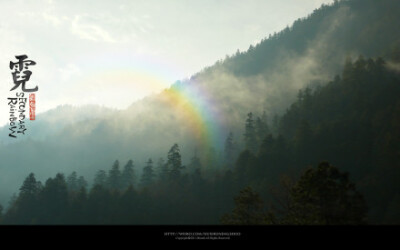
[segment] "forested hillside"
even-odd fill
[[[323,86],[300,90],[297,99],[280,119],[276,128],[249,113],[243,125],[246,147],[233,166],[220,166],[221,171],[212,179],[204,178],[202,171],[203,167],[198,157],[194,156],[187,167],[183,165],[179,145],[174,144],[166,155],[166,162],[149,159],[139,177],[132,161],[128,161],[121,170],[118,159],[108,171],[101,170],[96,174],[94,185],[89,187],[83,177],[78,178],[75,172],[66,177],[61,174],[47,180],[44,185],[36,180],[33,173],[27,177],[2,220],[7,224],[217,224],[221,222],[229,224],[330,224],[399,223],[399,152],[400,103],[398,99],[400,92],[400,73],[390,68],[383,59],[365,59],[361,57],[354,62],[347,61],[342,74]],[[232,145],[228,139],[225,152],[229,152]],[[233,213],[233,196],[242,190],[236,198]]]
[[[143,98],[124,110],[113,110],[97,107],[63,107],[38,115],[38,127],[34,128],[40,135],[15,142],[3,141],[0,145],[0,202],[6,209],[3,223],[97,223],[176,224],[221,223],[220,219],[234,208],[234,197],[250,185],[244,195],[256,193],[264,203],[260,221],[267,223],[284,223],[290,220],[276,210],[277,205],[272,190],[280,190],[280,178],[294,184],[301,179],[304,168],[311,165],[317,167],[322,161],[322,173],[331,166],[341,173],[349,171],[349,180],[366,200],[369,223],[399,223],[399,114],[399,93],[400,31],[400,2],[395,0],[345,0],[322,6],[308,16],[299,19],[280,32],[270,35],[246,51],[238,51],[186,79],[181,79],[162,92]],[[24,188],[17,190],[30,173],[35,173],[25,180]],[[232,217],[225,217],[225,223],[232,222]],[[75,171],[82,178],[70,176]],[[129,166],[124,175],[122,167]],[[130,180],[120,183],[122,177]],[[57,220],[50,219],[53,212]],[[62,116],[65,121],[58,123]],[[113,170],[107,171],[114,164]]]

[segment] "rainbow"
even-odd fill
[[[164,91],[164,92],[168,97],[168,104],[179,113],[183,115],[184,119],[188,124],[185,124],[190,127],[193,135],[201,148],[221,147],[224,138],[220,138],[223,134],[221,130],[220,121],[221,116],[217,110],[217,106],[213,101],[212,97],[199,85],[192,82],[190,87],[183,84],[174,84],[171,88]]]
[[[173,81],[172,74],[168,72],[176,70],[162,62],[148,57],[135,58],[131,55],[127,54],[111,54],[103,53],[100,55],[93,56],[96,59],[88,63],[88,55],[74,60],[80,64],[86,66],[82,70],[85,74],[80,79],[78,84],[84,82],[94,82],[98,79],[106,79],[107,82],[114,81],[123,82],[126,86],[132,83],[140,83],[141,89],[147,91],[147,95],[153,93],[161,93],[165,95],[165,104],[169,106],[182,116],[184,121],[188,123],[184,125],[190,128],[191,133],[194,137],[200,148],[220,148],[223,144],[226,135],[222,130],[221,126],[223,117],[218,111],[218,106],[206,88],[192,80],[187,84],[176,83],[170,86]],[[135,92],[140,92],[140,89],[135,88]]]

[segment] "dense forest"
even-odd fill
[[[34,172],[37,179],[43,182],[59,172],[65,173],[78,172],[92,185],[93,177],[99,169],[107,169],[116,159],[124,163],[131,159],[135,160],[137,176],[141,176],[142,167],[150,157],[156,162],[165,155],[174,143],[179,144],[183,164],[187,166],[195,153],[202,163],[202,175],[212,181],[226,161],[225,140],[231,131],[235,149],[231,150],[230,165],[234,164],[236,156],[246,148],[246,142],[242,138],[244,121],[251,110],[256,124],[258,117],[268,123],[274,141],[279,140],[279,134],[285,137],[285,142],[292,141],[297,129],[293,124],[304,118],[305,126],[309,125],[314,137],[327,129],[333,132],[337,124],[345,128],[347,141],[342,143],[344,147],[361,145],[367,157],[362,160],[366,164],[365,172],[375,164],[367,160],[373,149],[365,152],[367,128],[374,135],[379,132],[368,126],[364,126],[365,117],[353,124],[337,123],[341,115],[333,108],[326,110],[326,116],[317,108],[311,111],[304,111],[299,103],[290,109],[290,114],[284,115],[286,111],[298,97],[298,90],[303,89],[303,99],[308,101],[309,90],[316,91],[316,85],[322,87],[342,71],[346,56],[355,61],[360,54],[369,59],[381,57],[387,62],[388,67],[392,67],[392,56],[400,47],[400,34],[398,30],[400,23],[400,2],[396,0],[352,0],[348,1],[335,1],[329,5],[323,5],[305,17],[300,18],[283,30],[274,34],[266,35],[265,39],[243,51],[229,51],[230,55],[190,77],[176,82],[169,89],[134,102],[125,110],[111,110],[103,107],[75,106],[62,106],[38,115],[27,136],[16,141],[9,141],[6,125],[0,129],[0,204],[6,207],[10,198],[30,172]],[[329,151],[319,153],[334,166],[347,170],[351,162],[343,162],[342,156],[335,157],[338,146]],[[210,130],[212,143],[202,143],[199,139],[207,137],[198,134],[193,119],[193,111]],[[298,165],[317,164],[318,158],[305,161],[308,156],[298,160]],[[364,130],[363,134],[356,138],[350,126],[355,130]],[[337,108],[351,104],[352,100],[347,100],[345,104],[339,103]],[[255,152],[260,140],[254,145],[250,145],[250,149]],[[349,170],[352,177],[359,179],[357,174]],[[334,141],[341,139],[335,135],[331,135]],[[338,94],[326,97],[326,102]],[[316,123],[316,119],[323,119],[322,123]]]
[[[213,176],[204,176],[205,163],[195,153],[188,164],[184,166],[179,145],[174,143],[165,157],[156,160],[148,159],[140,172],[130,159],[123,167],[117,159],[109,170],[98,170],[90,187],[84,177],[73,172],[66,177],[60,173],[43,183],[36,180],[34,173],[28,175],[6,210],[1,213],[1,224],[231,224],[400,224],[400,160],[400,102],[398,98],[400,92],[399,53],[394,49],[389,61],[379,58],[359,58],[353,62],[349,57],[345,62],[342,73],[329,82],[304,88],[299,91],[295,102],[280,116],[270,120],[264,112],[258,116],[250,112],[243,119],[241,134],[229,133],[225,142],[224,159]],[[236,153],[238,140],[243,140],[244,149]]]
[[[400,224],[400,37],[400,0],[341,0],[322,6],[306,17],[300,18],[283,30],[270,35],[246,51],[238,51],[186,79],[181,79],[162,92],[145,97],[122,111],[98,106],[62,106],[38,115],[28,137],[12,142],[7,136],[8,126],[0,128],[0,225],[82,224],[189,225],[300,224]]]

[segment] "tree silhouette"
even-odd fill
[[[99,170],[96,174],[94,180],[94,185],[98,185],[103,186],[105,187],[107,184],[107,173],[103,170]]]
[[[202,167],[202,166],[199,156],[198,158],[196,151],[193,156],[190,160],[190,162],[188,166],[191,170],[195,170],[203,168]]]
[[[224,151],[225,157],[225,161],[229,168],[232,168],[233,162],[234,162],[235,150],[234,136],[233,132],[229,132],[228,136],[225,141],[225,146]]]
[[[254,225],[265,224],[270,221],[267,215],[264,210],[262,201],[258,193],[254,192],[251,187],[247,187],[240,191],[239,195],[234,198],[235,204],[233,211],[229,214],[225,214],[221,219],[221,223],[225,224],[236,225]]]
[[[28,177],[24,180],[23,184],[20,189],[20,196],[28,196],[37,195],[39,191],[39,189],[38,182],[37,182],[33,173],[30,173]]]
[[[350,182],[347,173],[342,173],[336,168],[325,162],[321,162],[316,169],[311,168],[305,171],[305,172],[294,186],[290,192],[290,204],[287,216],[284,219],[284,223],[293,224],[321,224],[325,225],[340,224],[362,224],[366,223],[367,208],[363,197],[356,189],[354,184]]]
[[[82,188],[86,189],[88,185],[88,184],[84,177],[82,176],[80,176],[77,181],[78,190],[81,190]]]
[[[121,177],[121,188],[125,189],[131,185],[133,186],[135,181],[135,177],[133,161],[131,160],[130,159],[124,167]]]
[[[266,112],[264,111],[262,115],[262,117],[257,117],[255,123],[255,127],[257,142],[257,146],[259,146],[264,138],[268,135],[270,134],[270,130],[268,124]]]
[[[79,189],[78,184],[78,179],[77,174],[74,170],[67,178],[67,185],[69,190],[75,191]]]
[[[159,158],[159,159],[157,163],[157,175],[159,179],[159,180],[164,181],[168,178],[168,175],[169,171],[168,166],[164,160],[163,158]]]
[[[147,162],[145,167],[143,168],[141,180],[141,185],[144,187],[151,185],[155,176],[153,168],[153,162],[151,158],[149,158]]]
[[[180,151],[178,144],[175,143],[171,148],[168,153],[167,161],[167,165],[169,169],[169,175],[170,179],[176,180],[177,179],[180,177],[180,171],[185,168],[182,165],[182,161]]]
[[[119,167],[119,162],[120,161],[116,160],[113,165],[111,170],[109,170],[108,179],[108,186],[112,189],[120,189],[121,187],[121,173]]]
[[[3,207],[4,206],[0,205],[0,225],[2,223],[3,219]]]
[[[247,118],[245,124],[245,131],[244,136],[245,144],[246,148],[252,152],[256,152],[257,142],[256,137],[257,139],[256,133],[253,116],[252,112],[251,112],[247,114]]]
[[[38,221],[43,224],[62,224],[66,222],[66,215],[68,204],[68,195],[67,184],[64,175],[59,173],[54,178],[50,178],[47,180],[43,189],[39,196],[39,201],[41,205],[41,211],[39,212]]]

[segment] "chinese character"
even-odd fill
[[[20,56],[15,56],[18,60],[18,62],[14,62],[10,61],[10,69],[15,71],[12,72],[13,79],[15,86],[9,91],[11,91],[17,88],[22,84],[22,91],[25,92],[35,92],[38,90],[38,86],[32,89],[27,89],[25,86],[26,82],[29,81],[30,77],[32,73],[29,69],[28,71],[28,66],[32,66],[37,64],[34,61],[30,60],[24,60],[28,58],[28,56],[24,55],[18,55]]]

